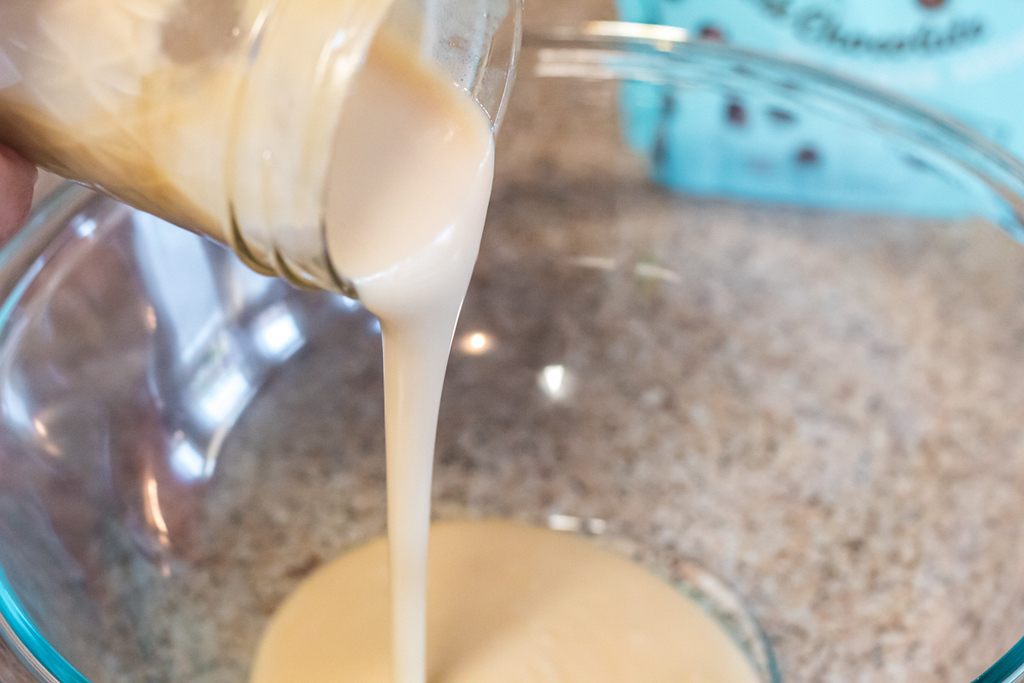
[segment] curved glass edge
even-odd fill
[[[974,683],[1018,683],[1024,680],[1024,637],[1005,654],[982,675],[975,679]]]
[[[0,567],[0,633],[22,661],[38,678],[49,683],[89,683],[89,681],[64,659],[40,633],[16,596],[2,567]]]
[[[517,69],[523,41],[523,18],[524,0],[512,0],[510,4],[512,12],[511,35],[508,39],[511,44],[508,47],[508,60],[505,66],[506,76],[498,102],[497,108],[493,115],[492,133],[497,134],[508,108],[509,100],[517,75]]]
[[[764,683],[783,683],[780,668],[768,635],[758,621],[747,608],[746,602],[734,588],[696,562],[687,560],[681,564],[682,578],[670,582],[674,589],[695,604],[724,629],[730,638],[743,654]]]
[[[6,333],[10,316],[43,264],[43,253],[65,227],[67,219],[95,196],[93,192],[74,183],[66,182],[40,202],[33,210],[24,227],[0,252],[0,338]],[[0,635],[32,675],[47,683],[90,683],[87,679],[62,657],[42,635],[18,598],[2,566],[0,566]]]
[[[34,207],[25,225],[6,246],[0,249],[0,343],[5,339],[10,330],[7,322],[28,287],[45,262],[44,252],[51,246],[72,217],[98,196],[94,191],[70,181],[66,181]]]
[[[13,292],[28,271],[65,225],[64,218],[68,218],[96,196],[92,190],[66,180],[34,207],[25,225],[0,251],[0,300],[6,305]]]
[[[1024,162],[960,121],[877,87],[811,65],[762,52],[720,44],[689,40],[685,31],[672,27],[597,20],[578,27],[534,30],[524,33],[523,47],[535,50],[549,71],[562,76],[593,79],[639,81],[683,87],[711,82],[757,84],[800,96],[801,103],[833,116],[852,116],[889,135],[934,151],[976,183],[972,196],[984,212],[978,214],[999,226],[1018,242],[1024,242]]]

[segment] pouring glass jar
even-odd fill
[[[261,273],[282,276],[297,285],[355,294],[350,284],[331,265],[325,249],[322,207],[332,139],[348,86],[378,31],[389,31],[445,71],[478,101],[497,127],[514,70],[520,26],[518,0],[210,0],[6,0],[0,8],[0,140],[46,169],[100,190],[138,208],[231,246],[247,264]]]

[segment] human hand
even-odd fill
[[[21,228],[30,210],[37,173],[35,166],[7,147],[0,145],[0,245],[7,243]]]

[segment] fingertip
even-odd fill
[[[22,226],[31,208],[34,186],[38,176],[38,171],[34,165],[7,147],[0,145],[0,243],[6,243]]]

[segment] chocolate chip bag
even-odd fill
[[[1024,158],[1024,1],[1004,0],[616,0],[620,16],[625,21],[671,25],[687,29],[694,38],[726,42],[775,54],[868,82],[958,119],[1018,156]],[[632,146],[652,159],[652,174],[666,185],[686,192],[826,207],[944,217],[965,215],[969,208],[963,192],[950,192],[950,174],[920,149],[861,130],[835,118],[798,107],[783,94],[756,94],[681,88],[643,83],[626,83],[621,91],[624,134]]]

